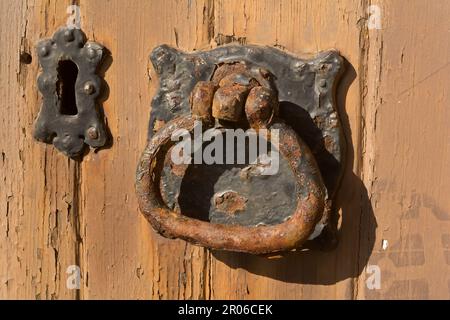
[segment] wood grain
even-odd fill
[[[0,120],[0,257],[0,298],[53,299],[282,299],[445,298],[449,297],[450,234],[449,229],[449,116],[448,75],[450,3],[446,1],[292,0],[259,0],[107,1],[9,0],[0,2]],[[150,102],[159,82],[148,58],[153,47],[164,43],[189,51],[211,48],[229,42],[248,43],[275,46],[296,54],[310,54],[336,47],[345,58],[347,70],[337,91],[337,101],[348,141],[347,167],[338,199],[341,231],[338,248],[329,252],[294,252],[277,259],[211,251],[176,240],[168,240],[156,235],[139,212],[134,192],[134,176],[137,161],[146,141]],[[102,44],[111,52],[102,69],[107,85],[102,104],[112,139],[110,146],[87,155],[82,162],[69,160],[49,146],[35,142],[32,138],[33,122],[40,108],[41,98],[35,85],[39,69],[33,46],[40,38],[48,37],[67,20],[66,7],[72,3],[80,6],[82,28],[89,38]],[[66,288],[66,268],[78,264],[82,277],[80,290]],[[381,289],[369,290],[366,284],[368,263],[381,269]],[[368,29],[368,6],[375,4],[381,8],[382,29]],[[31,65],[20,61],[23,51],[32,54]],[[388,240],[386,251],[382,247],[382,240]]]
[[[76,290],[67,290],[66,285],[66,268],[70,265],[78,265],[78,227],[77,196],[74,187],[78,182],[79,164],[66,158],[51,147],[36,143],[32,137],[33,122],[40,107],[41,100],[37,92],[36,81],[38,69],[36,56],[33,51],[34,44],[42,37],[51,36],[55,27],[65,22],[65,12],[68,2],[1,1],[0,6],[0,40],[2,44],[0,55],[0,92],[1,98],[0,160],[1,172],[0,202],[1,214],[0,224],[1,232],[0,249],[1,253],[0,268],[0,298],[52,299],[61,298],[76,299],[80,293]],[[31,54],[33,59],[31,64],[22,63],[19,58],[23,52]]]
[[[381,290],[368,290],[364,283],[365,274],[361,275],[360,296],[372,299],[380,298],[391,299],[448,299],[450,295],[450,231],[450,201],[448,194],[450,187],[450,126],[449,72],[450,68],[450,41],[448,35],[450,28],[450,3],[446,1],[383,1],[380,5],[383,16],[381,30],[369,30],[369,50],[367,64],[367,94],[365,98],[365,132],[363,158],[364,178],[376,216],[378,227],[376,231],[376,245],[369,261],[369,265],[378,265],[381,271]],[[366,234],[367,224],[362,223],[362,234]],[[363,237],[361,244],[363,249],[365,241]]]

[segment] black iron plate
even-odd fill
[[[327,201],[330,207],[341,177],[344,166],[345,142],[335,101],[334,92],[343,68],[343,59],[336,50],[322,52],[311,58],[300,58],[275,48],[250,45],[229,45],[206,51],[186,53],[165,45],[154,48],[150,58],[161,82],[152,103],[149,131],[149,139],[153,135],[155,128],[172,119],[190,113],[189,94],[197,82],[210,80],[218,65],[223,63],[241,61],[250,66],[258,66],[268,70],[274,75],[280,103],[280,117],[295,130],[300,137],[308,144],[317,162],[328,192]],[[240,221],[221,219],[210,205],[209,197],[220,188],[239,190],[243,188],[240,179],[233,179],[235,168],[224,168],[208,169],[212,172],[201,174],[197,165],[192,167],[183,178],[175,175],[165,167],[161,187],[167,203],[172,209],[177,209],[188,215],[192,212],[203,211],[204,217],[195,217],[220,223],[238,223],[243,225],[272,224],[280,223],[286,218],[284,214],[277,217],[269,214],[261,215],[261,208],[268,213],[276,209],[277,212],[292,211],[295,199],[288,200],[285,196],[289,194],[292,183],[289,178],[289,169],[281,166],[280,176],[269,181],[256,181],[254,186],[261,194],[249,193],[256,204],[250,207],[249,219]],[[269,194],[279,194],[277,199],[270,199]]]

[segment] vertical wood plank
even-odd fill
[[[338,97],[340,107],[345,104],[350,118],[344,121],[347,132],[353,132],[351,145],[359,146],[360,116],[360,87],[355,76],[361,53],[359,40],[361,27],[357,22],[365,10],[362,3],[351,1],[340,3],[318,2],[313,6],[308,2],[234,1],[160,2],[129,4],[119,1],[111,1],[107,6],[94,2],[81,3],[84,28],[89,35],[100,38],[111,52],[114,60],[106,74],[106,80],[110,88],[110,94],[104,105],[114,143],[112,148],[89,154],[81,167],[84,236],[83,240],[84,272],[89,280],[85,285],[83,298],[113,297],[166,298],[351,298],[353,294],[353,278],[358,277],[358,217],[361,210],[362,184],[351,172],[352,162],[356,164],[359,159],[350,156],[349,173],[344,182],[352,192],[344,196],[342,213],[345,220],[343,237],[337,251],[329,253],[288,254],[285,258],[273,261],[239,254],[211,253],[183,242],[163,239],[152,232],[146,221],[140,217],[134,196],[134,176],[135,164],[145,143],[149,102],[157,84],[152,68],[144,69],[151,49],[162,43],[167,43],[185,50],[192,50],[237,41],[278,46],[299,54],[334,48],[339,49],[349,62],[349,72],[343,80],[345,93]],[[112,27],[109,17],[116,17],[119,11],[122,18]],[[335,23],[333,28],[321,22],[324,17]],[[310,18],[305,22],[298,15]],[[344,10],[352,5],[356,10]]]
[[[270,260],[266,258],[240,254],[218,253],[212,261],[212,279],[213,297],[226,299],[233,298],[304,299],[325,298],[350,298],[354,297],[353,280],[362,269],[358,265],[359,217],[364,206],[368,201],[365,189],[359,177],[352,173],[352,168],[357,174],[360,159],[352,154],[359,154],[361,134],[361,82],[365,80],[359,76],[359,64],[365,45],[359,38],[365,23],[357,23],[365,16],[366,2],[360,1],[215,1],[215,20],[214,39],[217,44],[222,44],[232,40],[249,43],[276,46],[299,55],[310,54],[333,48],[338,49],[348,62],[347,72],[344,76],[337,99],[339,107],[344,113],[343,122],[349,142],[347,173],[344,178],[341,199],[342,233],[338,248],[332,252],[299,252],[286,254],[283,258]]]
[[[368,65],[366,107],[365,121],[366,125],[364,163],[363,170],[377,218],[376,245],[369,264],[379,267],[381,274],[381,288],[372,290],[368,288],[362,276],[358,298],[413,299],[448,299],[450,295],[450,232],[450,201],[448,194],[450,187],[450,148],[449,144],[450,100],[449,96],[450,44],[448,33],[450,26],[450,3],[446,1],[378,1],[382,18],[381,30],[369,30],[368,36],[370,45]],[[367,224],[362,224],[362,233],[367,229]]]
[[[1,45],[0,58],[0,122],[0,182],[0,230],[0,298],[7,299],[23,298],[30,299],[75,299],[78,294],[77,290],[69,290],[66,286],[66,268],[71,265],[78,265],[78,224],[77,195],[75,191],[79,164],[56,152],[53,147],[35,142],[32,137],[33,122],[38,112],[42,101],[36,86],[38,71],[37,58],[34,51],[34,45],[41,37],[51,37],[56,27],[66,22],[66,9],[70,1],[29,1],[0,1],[0,41]],[[32,63],[28,64],[26,55],[31,55]]]
[[[146,143],[151,97],[158,83],[148,58],[152,49],[163,42],[189,51],[210,45],[208,35],[210,7],[210,1],[111,1],[107,4],[95,1],[87,1],[80,4],[83,15],[83,27],[90,37],[97,37],[112,53],[112,66],[107,70],[105,79],[109,87],[109,96],[103,105],[113,140],[112,147],[86,156],[81,169],[83,221],[84,230],[83,245],[83,271],[89,280],[84,283],[83,298],[181,298],[192,299],[205,298],[205,266],[208,255],[205,249],[192,246],[180,241],[170,241],[155,234],[148,223],[139,212],[134,190],[136,164]]]

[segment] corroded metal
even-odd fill
[[[37,45],[37,53],[43,70],[37,81],[39,89],[43,96],[43,104],[35,123],[34,136],[37,140],[48,143],[53,143],[56,148],[71,158],[82,154],[85,144],[95,148],[103,146],[107,139],[104,124],[95,102],[100,93],[101,87],[101,79],[96,74],[97,68],[102,59],[103,53],[103,47],[96,42],[86,42],[86,35],[80,29],[61,28],[51,38],[40,41]],[[64,103],[61,95],[65,85],[59,70],[61,62],[70,61],[76,64],[78,71],[74,88],[68,88],[74,91],[76,103],[76,111],[70,114],[64,113]]]
[[[261,254],[293,249],[304,243],[312,233],[316,225],[322,217],[325,205],[325,196],[326,192],[315,161],[306,145],[300,140],[292,129],[280,122],[275,122],[271,127],[280,130],[280,154],[288,160],[292,174],[296,180],[296,185],[294,197],[297,201],[295,210],[286,221],[273,225],[246,226],[214,223],[203,221],[178,214],[170,210],[161,198],[160,187],[161,170],[167,150],[174,143],[171,139],[172,134],[175,130],[182,129],[192,131],[194,127],[194,118],[186,114],[169,122],[166,126],[156,133],[147,146],[140,160],[137,171],[136,188],[141,211],[156,230],[165,237],[174,238],[180,238],[209,248]],[[244,201],[240,198],[237,202]]]
[[[334,89],[344,61],[336,51],[323,52],[312,59],[300,59],[274,48],[253,46],[225,46],[210,51],[187,54],[166,46],[160,46],[153,51],[151,58],[160,79],[160,87],[153,101],[149,132],[149,142],[140,162],[137,174],[137,189],[141,210],[157,231],[165,236],[184,239],[210,248],[257,253],[266,253],[291,249],[318,235],[327,223],[331,214],[332,202],[343,168],[344,141],[334,101]],[[181,128],[192,130],[193,120],[200,120],[207,126],[242,128],[280,128],[280,169],[277,175],[264,178],[258,174],[258,168],[251,164],[231,166],[174,165],[167,156],[171,148],[170,133]],[[155,133],[156,122],[161,129]]]
[[[154,48],[150,58],[160,80],[160,87],[153,99],[150,118],[149,139],[154,133],[155,123],[164,123],[181,115],[190,114],[190,107],[189,96],[196,84],[200,81],[209,81],[215,77],[222,78],[220,74],[215,74],[217,67],[226,62],[244,62],[250,67],[255,66],[268,71],[275,77],[274,82],[278,91],[278,99],[280,103],[280,117],[289,124],[308,145],[312,151],[317,161],[326,185],[330,200],[334,195],[342,174],[345,149],[345,141],[334,99],[334,92],[339,76],[343,71],[343,59],[336,50],[322,52],[311,58],[300,58],[274,48],[250,45],[241,46],[237,45],[222,46],[212,50],[186,53],[165,45]],[[230,68],[244,68],[241,63],[230,64]]]

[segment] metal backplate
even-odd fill
[[[190,113],[189,95],[197,82],[210,80],[217,67],[225,63],[244,62],[250,67],[254,66],[266,69],[274,75],[280,104],[280,116],[308,145],[317,162],[327,190],[327,200],[328,216],[332,207],[332,201],[342,173],[345,143],[334,99],[334,90],[343,68],[343,59],[336,50],[323,52],[310,59],[302,59],[272,47],[231,45],[221,47],[208,51],[185,53],[163,44],[153,50],[151,60],[160,80],[160,85],[152,103],[149,131],[149,140],[156,130],[169,120]],[[167,158],[161,179],[161,194],[169,208],[191,217],[216,223],[247,225],[273,225],[285,221],[295,209],[297,199],[292,199],[295,185],[290,169],[284,160],[280,159],[280,169],[277,175],[269,177],[259,177],[243,183],[239,173],[243,166],[231,166],[221,165],[211,166],[193,165],[183,168],[175,167]],[[212,203],[213,196],[230,190],[238,194],[245,200],[245,209],[237,215],[222,214]],[[196,216],[190,216],[195,212]]]
[[[34,136],[37,140],[49,143],[53,143],[56,148],[68,156],[73,157],[82,154],[85,144],[95,148],[103,146],[107,139],[104,125],[100,113],[97,109],[95,101],[101,90],[101,79],[96,75],[97,67],[102,60],[103,52],[103,47],[95,42],[86,42],[85,34],[79,29],[60,28],[51,38],[40,41],[37,45],[37,53],[43,70],[38,79],[38,87],[43,96],[43,104],[35,124]],[[64,90],[70,90],[76,101],[64,101]],[[64,64],[70,64],[74,67],[62,71]],[[67,77],[72,78],[73,83],[65,83]],[[67,103],[74,104],[67,107]]]

